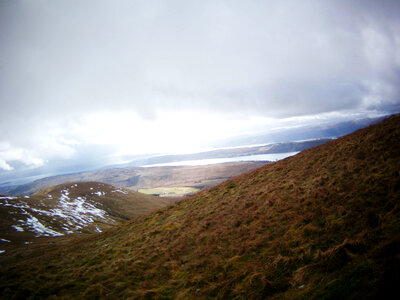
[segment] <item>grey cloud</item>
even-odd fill
[[[34,168],[29,168],[24,164],[17,160],[11,161],[8,163],[14,168],[10,171],[0,169],[0,189],[4,181],[4,185],[11,184],[21,184],[35,180],[45,176],[50,176],[64,173],[71,173],[80,171],[97,169],[113,163],[113,162],[110,158],[115,151],[114,147],[109,145],[79,145],[73,147],[75,151],[74,155],[67,159],[62,159],[58,158],[49,160],[46,165],[41,166]]]
[[[159,0],[145,1],[10,1],[2,0],[0,4],[0,139],[22,147],[32,145],[45,128],[61,126],[69,120],[79,120],[85,113],[99,111],[132,111],[147,119],[157,118],[157,112],[168,110],[197,110],[217,112],[221,114],[254,115],[279,118],[342,111],[353,112],[373,110],[392,112],[398,111],[400,99],[400,2],[395,0],[387,1],[313,1],[163,1]]]
[[[14,19],[8,18],[1,35],[4,47],[1,72],[3,117],[5,113],[58,114],[97,109],[133,109],[146,116],[156,107],[161,110],[173,106],[209,108],[210,104],[224,112],[237,109],[237,100],[218,99],[221,89],[233,93],[237,90],[247,91],[246,104],[255,113],[274,115],[273,107],[278,107],[277,112],[282,111],[278,104],[283,101],[299,107],[306,107],[302,101],[310,102],[310,113],[323,113],[332,106],[325,103],[338,100],[333,97],[342,95],[343,86],[352,81],[357,86],[385,77],[385,83],[393,78],[395,70],[399,68],[398,45],[400,34],[396,29],[399,21],[399,6],[397,1],[374,2],[331,1],[246,1],[204,1],[197,3],[182,1],[112,1],[83,1],[17,1],[9,10]],[[254,99],[252,90],[260,87],[271,88],[268,97]],[[164,89],[174,90],[176,94],[191,95],[180,100],[157,92]],[[332,85],[331,94],[317,92],[320,100],[312,101],[317,91]],[[385,45],[374,44],[374,37],[367,46],[368,32]],[[358,105],[360,98],[351,105],[344,103],[344,108]],[[293,91],[289,100],[283,90]],[[307,89],[320,83],[322,88],[311,88],[308,95]],[[390,85],[400,83],[398,75]],[[397,87],[393,96],[397,97],[399,92]],[[338,85],[333,87],[332,81]]]

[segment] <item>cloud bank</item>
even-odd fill
[[[169,126],[171,130],[184,126],[187,130],[200,131],[198,121],[203,115],[205,124],[209,113],[219,117],[209,118],[215,121],[205,134],[211,134],[220,127],[219,137],[237,124],[248,121],[246,130],[251,130],[251,120],[262,117],[266,120],[335,113],[347,114],[362,113],[391,113],[400,111],[400,1],[256,1],[163,1],[159,0],[141,1],[12,1],[2,0],[0,6],[0,169],[11,169],[10,161],[16,160],[34,166],[62,157],[66,159],[75,155],[80,151],[78,146],[89,142],[91,132],[96,135],[105,128],[88,121],[99,115],[104,116],[103,124],[116,119],[119,114],[130,115],[131,122],[126,122],[120,127],[110,126],[128,139],[140,131],[138,142],[145,143],[146,129],[156,140],[158,131],[165,135],[163,120],[170,122],[169,114],[174,115],[177,125]],[[192,114],[194,122],[179,117]],[[107,133],[102,144],[109,144]],[[100,138],[90,143],[101,145]],[[124,148],[135,148],[132,143]],[[123,141],[122,136],[114,145]],[[107,121],[107,114],[113,115]]]

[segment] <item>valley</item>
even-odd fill
[[[189,193],[172,193],[171,196],[183,196],[192,193],[191,189],[200,190],[208,188],[230,178],[259,167],[266,163],[287,157],[314,146],[324,143],[332,139],[325,138],[304,141],[267,144],[262,145],[217,149],[198,153],[174,155],[153,156],[135,160],[123,165],[118,165],[93,171],[81,172],[47,177],[24,184],[15,186],[10,183],[0,185],[0,193],[11,195],[29,195],[43,188],[67,182],[80,181],[98,181],[135,190],[143,189],[147,190],[160,187],[173,188],[189,188]]]
[[[88,172],[54,176],[38,180],[18,187],[8,191],[7,195],[29,195],[41,189],[66,182],[76,182],[95,181],[102,182],[125,188],[136,191],[140,189],[149,189],[161,187],[180,187],[193,188],[198,190],[208,188],[224,181],[232,177],[249,171],[262,166],[267,162],[239,162],[237,163],[231,163],[200,166],[179,166],[157,167],[133,167],[117,168]],[[182,194],[177,195],[182,197]]]
[[[399,177],[400,154],[398,143],[400,136],[400,116],[396,115],[362,130],[274,163],[267,164],[175,202],[169,206],[111,227],[103,232],[83,236],[53,237],[54,243],[46,247],[50,240],[46,240],[42,243],[0,254],[0,292],[3,299],[38,298],[84,298],[191,299],[196,298],[211,299],[385,299],[397,293],[400,272],[400,242]],[[72,197],[73,185],[68,183],[68,196],[63,185],[58,190],[57,198]],[[87,191],[97,197],[99,190],[92,190]]]

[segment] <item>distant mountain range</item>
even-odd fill
[[[228,148],[212,150],[203,152],[186,154],[157,156],[135,160],[125,165],[127,166],[140,166],[161,164],[186,161],[221,158],[227,158],[248,156],[266,154],[271,154],[293,152],[298,152],[324,143],[332,139],[330,138],[325,138],[323,139],[314,139],[305,141],[276,143],[270,144],[264,144],[261,146],[252,146]]]
[[[117,168],[55,176],[45,178],[7,190],[3,190],[2,194],[13,195],[29,195],[41,189],[63,183],[68,182],[75,182],[98,181],[107,183],[121,187],[137,190],[145,188],[172,187],[192,187],[198,189],[203,189],[213,186],[234,176],[241,174],[259,167],[267,162],[240,162],[238,163],[228,163],[224,164],[200,166],[162,167],[152,167],[147,168],[133,167]]]
[[[56,244],[46,248],[44,244],[31,246],[0,255],[0,291],[4,299],[31,298],[186,299],[389,299],[397,294],[400,275],[400,192],[400,151],[398,146],[400,138],[400,116],[393,116],[377,124],[343,137],[304,151],[299,154],[262,167],[231,179],[214,187],[185,198],[168,207],[127,222],[101,233],[80,239],[61,240],[56,237],[52,239]]]
[[[330,122],[326,124],[316,126],[304,126],[293,128],[286,128],[267,133],[254,135],[241,136],[225,140],[212,142],[211,148],[231,148],[229,149],[218,149],[214,151],[208,151],[197,153],[178,155],[160,155],[152,154],[131,156],[130,163],[111,165],[94,165],[92,161],[59,161],[50,163],[37,168],[28,168],[20,162],[16,161],[9,162],[14,169],[10,171],[5,171],[0,169],[0,193],[8,193],[8,191],[20,185],[34,181],[45,177],[91,171],[117,168],[170,163],[191,160],[222,158],[237,156],[246,156],[245,152],[250,148],[249,145],[267,145],[278,144],[281,146],[276,146],[268,151],[260,152],[249,152],[248,155],[252,155],[266,153],[273,153],[299,151],[306,149],[306,147],[301,147],[297,150],[291,150],[291,142],[310,140],[320,140],[336,138],[349,133],[373,123],[381,120],[383,118],[370,118],[365,119],[341,122]],[[234,150],[234,147],[241,147],[243,150]],[[315,146],[315,144],[311,144],[308,146]]]
[[[54,185],[72,181],[99,181],[136,190],[144,188],[169,187],[173,186],[178,187],[191,187],[203,189],[217,184],[232,177],[251,170],[260,166],[266,162],[243,162],[239,163],[229,163],[213,166],[161,167],[142,168],[138,167],[123,167],[93,171],[54,176],[44,178],[25,184],[18,186],[4,186],[0,188],[0,192],[10,195],[28,195],[33,193],[40,189]],[[191,154],[172,155],[153,157],[134,161],[127,165],[145,165],[158,164],[215,158],[227,158],[291,152],[299,152],[317,145],[322,144],[332,139],[317,139],[308,141],[279,143],[260,146],[223,149]]]
[[[369,118],[345,121],[337,122],[331,122],[320,125],[314,125],[285,128],[262,134],[251,135],[247,135],[239,137],[235,137],[225,141],[218,143],[218,146],[223,147],[228,147],[257,144],[278,143],[315,139],[334,138],[340,137],[372,124],[382,121],[386,117]]]

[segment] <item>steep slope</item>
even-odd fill
[[[399,195],[400,184],[399,165],[400,116],[394,116],[376,125],[270,165],[261,168],[184,199],[167,208],[128,222],[110,230],[53,250],[9,265],[1,270],[0,290],[4,298],[35,296],[45,298],[51,296],[81,298],[223,298],[252,299],[270,298],[277,299],[356,299],[383,298],[397,291],[400,275],[400,218]]]
[[[87,233],[100,232],[121,222],[144,214],[169,204],[170,200],[146,195],[98,182],[87,182],[83,183],[67,183],[42,190],[31,196],[13,197],[4,196],[0,197],[0,214],[1,218],[0,233],[0,250],[4,251],[18,246],[30,244],[38,237],[51,237],[67,235],[73,233]]]

